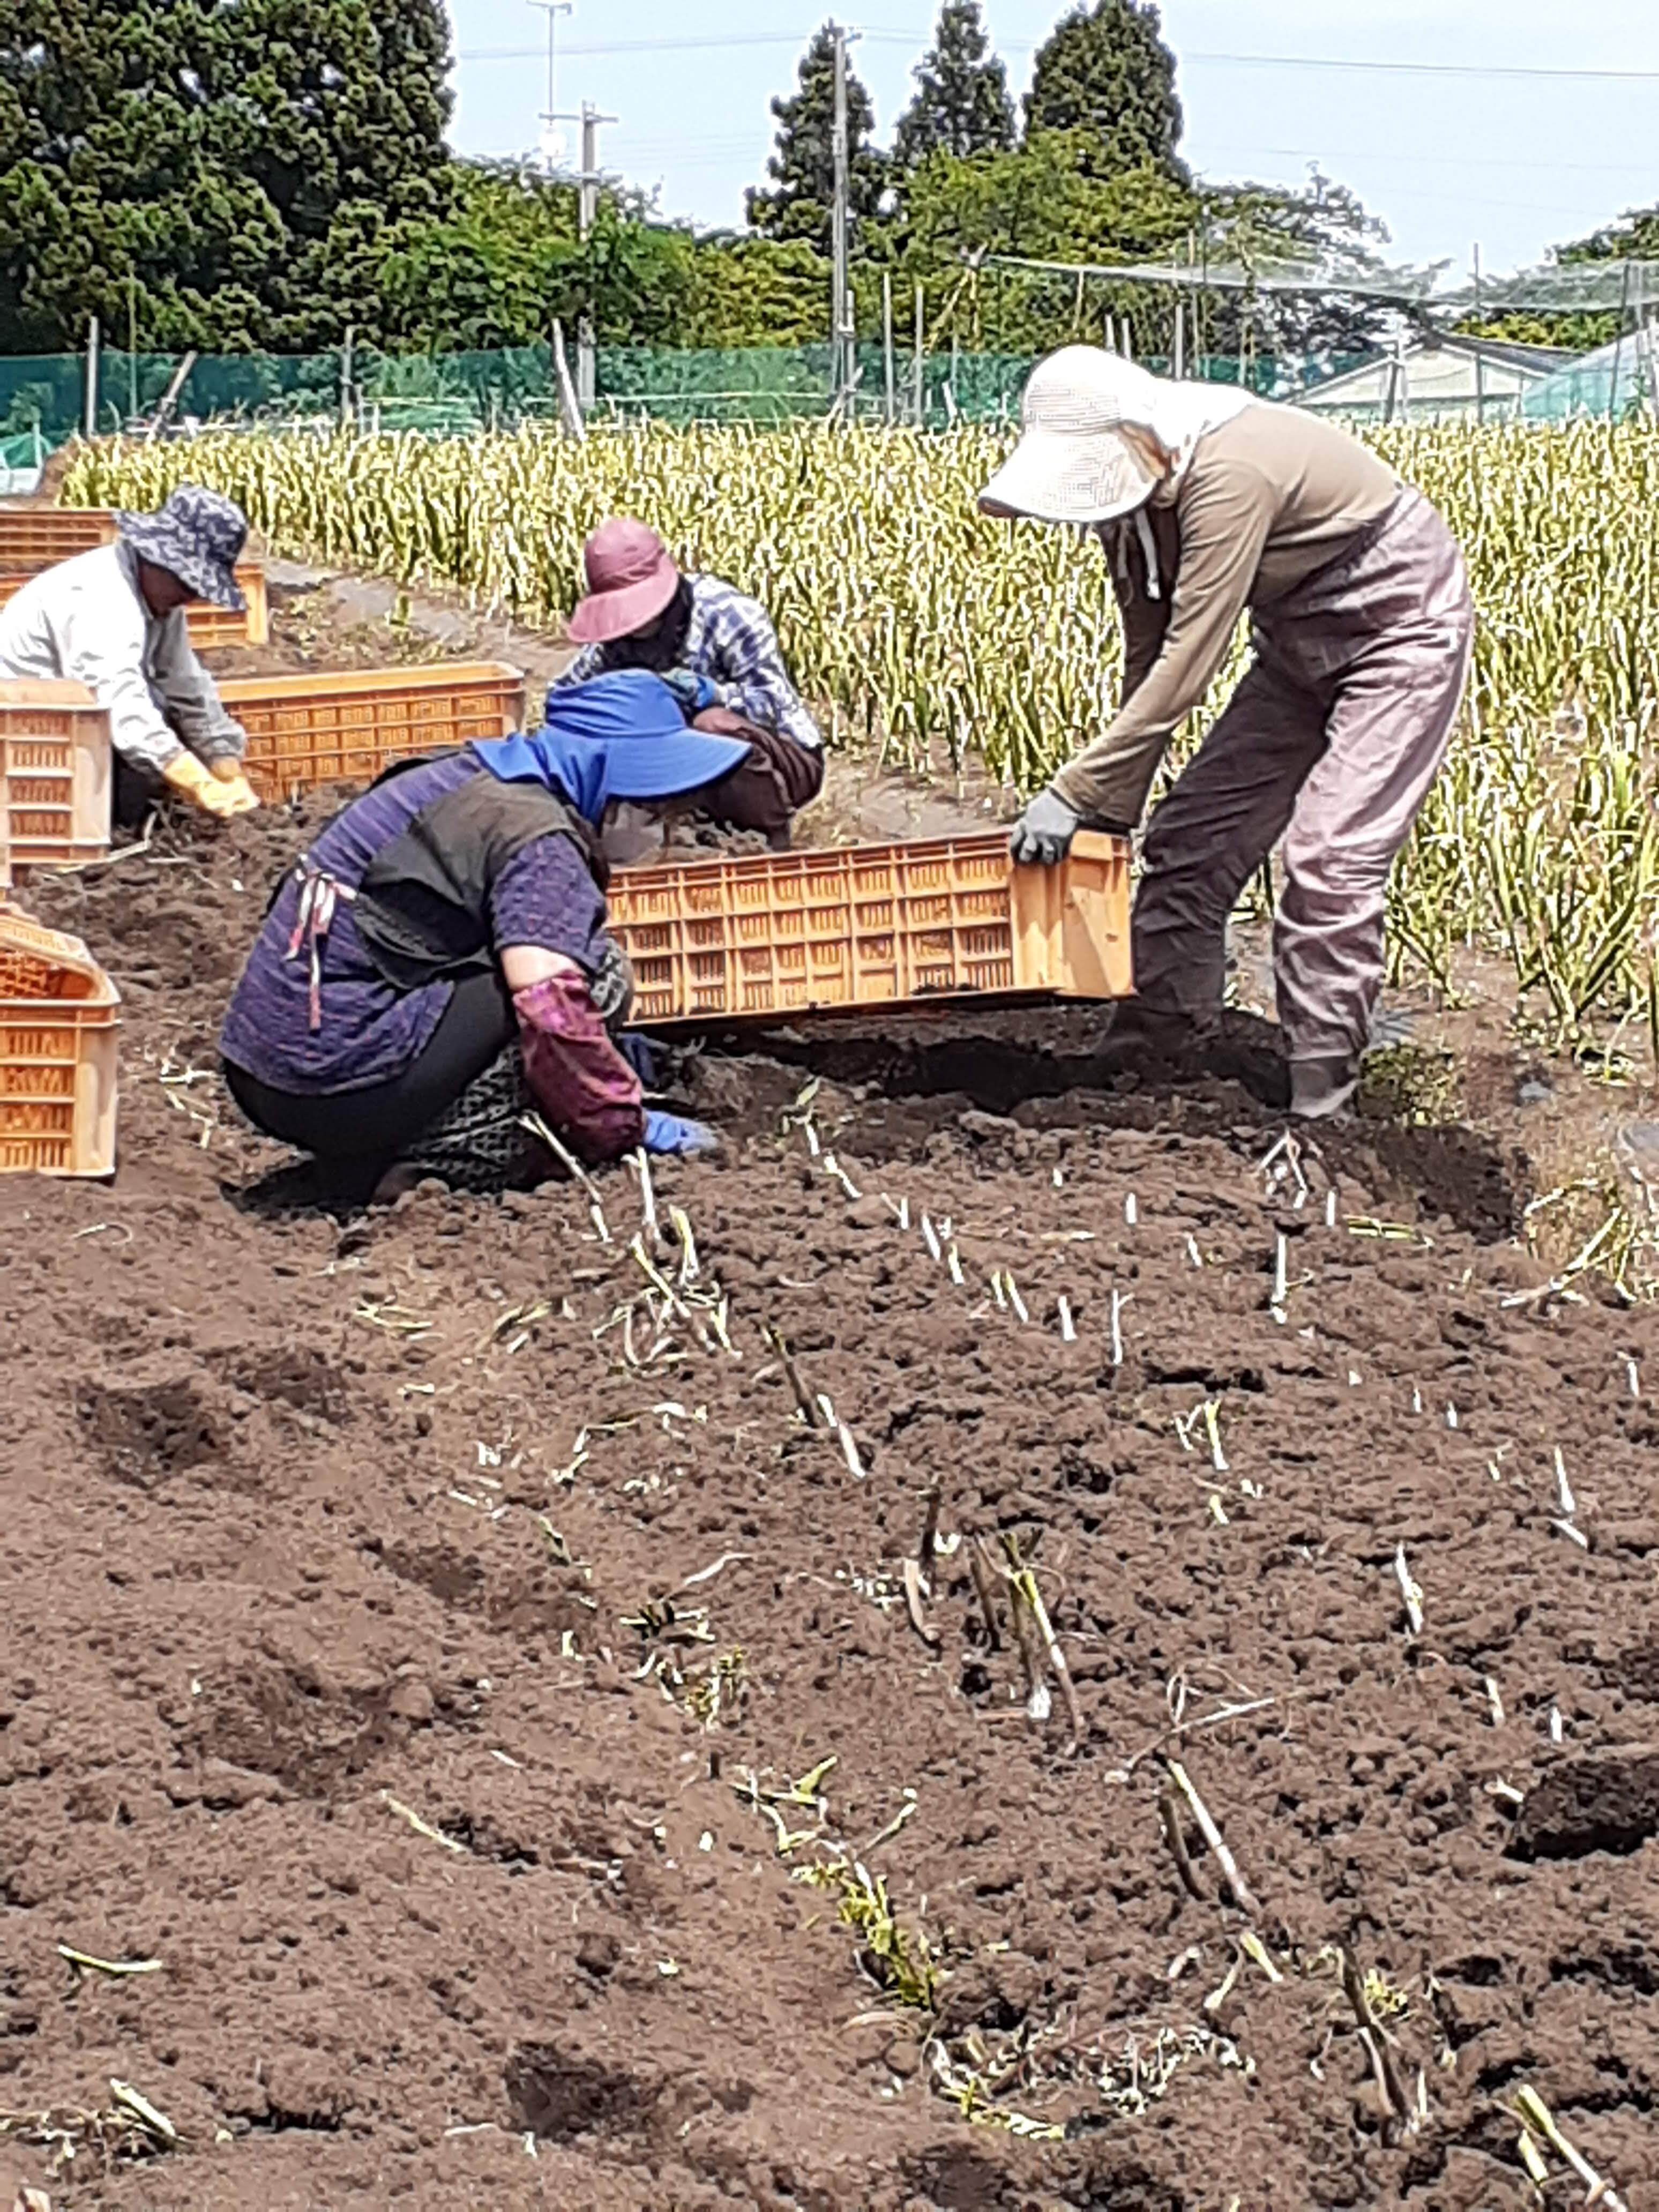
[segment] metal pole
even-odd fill
[[[339,411],[341,428],[348,428],[351,420],[353,350],[355,325],[347,325],[341,356]]]
[[[1626,257],[1622,268],[1618,325],[1615,336],[1607,408],[1608,420],[1613,419],[1616,414],[1618,389],[1623,347],[1625,323],[1629,304],[1631,262]]]
[[[848,220],[850,189],[847,86],[846,30],[837,23],[832,27],[834,68],[832,249],[832,380],[835,400],[838,404],[846,398],[851,382],[848,360]]]
[[[1480,243],[1476,241],[1473,246],[1473,265],[1474,317],[1478,325],[1481,319],[1481,257]],[[1484,424],[1486,399],[1483,356],[1478,351],[1475,359],[1476,410],[1478,424]],[[1474,339],[1477,345],[1482,341],[1478,330]]]
[[[129,422],[136,421],[138,404],[138,388],[137,356],[137,274],[130,270],[128,290],[129,323],[129,393],[130,400]]]
[[[925,364],[924,344],[925,324],[925,295],[922,285],[919,283],[915,286],[913,368],[913,411],[915,428],[923,428],[925,406]]]
[[[573,0],[531,0],[531,4],[543,8],[548,17],[547,91],[546,108],[540,118],[544,125],[543,149],[544,173],[550,176],[556,173],[554,125],[561,118],[556,113],[556,20],[573,13]]]
[[[98,404],[100,335],[99,318],[94,314],[89,318],[84,379],[83,428],[85,436],[89,440],[95,437]]]
[[[884,375],[885,420],[890,427],[894,423],[896,414],[896,369],[891,272],[884,270],[882,283]]]
[[[1174,345],[1172,374],[1176,380],[1182,380],[1185,373],[1185,322],[1184,302],[1178,300],[1175,308]]]
[[[598,132],[600,124],[617,120],[614,116],[603,115],[590,103],[584,101],[580,113],[581,136],[581,165],[579,191],[579,239],[586,243],[597,221],[601,178],[599,165]],[[596,351],[595,325],[591,306],[579,317],[577,337],[577,396],[585,414],[593,409],[596,392]]]

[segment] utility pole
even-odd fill
[[[557,19],[571,15],[574,0],[531,0],[531,4],[543,9],[548,18],[547,89],[546,107],[539,118],[543,125],[540,149],[544,173],[550,177],[557,173],[559,145],[556,125],[562,118],[556,112],[556,37]]]
[[[589,102],[584,100],[580,112],[581,140],[581,163],[579,183],[579,240],[586,242],[597,220],[601,176],[599,165],[599,128],[602,124],[617,121],[617,117],[603,115]],[[583,412],[592,410],[596,390],[596,356],[595,327],[591,305],[578,320],[577,393]]]
[[[848,274],[850,179],[847,78],[848,32],[836,23],[832,27],[834,64],[832,249],[832,379],[835,404],[838,406],[849,398],[853,380],[852,337]]]

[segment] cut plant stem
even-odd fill
[[[1273,1291],[1270,1302],[1271,1310],[1280,1321],[1285,1320],[1288,1291],[1287,1272],[1287,1239],[1281,1231],[1276,1238]]]
[[[1222,1448],[1219,1433],[1218,1405],[1216,1400],[1206,1401],[1203,1410],[1206,1431],[1211,1449],[1213,1470],[1218,1473],[1229,1473],[1229,1464]]]
[[[1351,1951],[1345,1947],[1340,1951],[1343,1987],[1359,2027],[1370,2049],[1386,2100],[1397,2118],[1407,2129],[1414,2126],[1414,2106],[1401,2081],[1386,2037],[1379,2031],[1361,1975]]]
[[[1206,1896],[1194,1870],[1187,1848],[1182,1801],[1173,1786],[1160,1794],[1159,1814],[1165,1840],[1176,1863],[1179,1877],[1188,1895],[1202,1903]]]
[[[840,1444],[849,1471],[855,1479],[861,1481],[867,1479],[867,1472],[861,1462],[855,1442],[849,1429],[844,1421],[837,1420],[836,1426]]]
[[[1576,1518],[1577,1510],[1573,1492],[1570,1484],[1561,1449],[1559,1445],[1554,1449],[1554,1461],[1557,1480],[1558,1504],[1561,1516],[1570,1522]]]
[[[1111,1362],[1115,1368],[1123,1364],[1124,1350],[1121,1329],[1121,1315],[1123,1307],[1127,1301],[1124,1294],[1114,1288],[1111,1294],[1109,1330]]]
[[[1401,1541],[1398,1544],[1394,1565],[1396,1579],[1402,1596],[1410,1632],[1414,1636],[1421,1636],[1425,1618],[1421,1601],[1422,1594],[1419,1587],[1413,1579]]]
[[[128,1960],[107,1960],[83,1952],[61,1942],[55,1946],[58,1954],[77,1968],[100,1972],[113,1977],[143,1976],[163,1971],[163,1961],[155,1958]]]
[[[1060,1685],[1066,1705],[1071,1734],[1069,1748],[1073,1748],[1083,1740],[1084,1723],[1073,1678],[1031,1566],[1021,1564],[1016,1541],[1011,1535],[1003,1538],[1011,1568],[1010,1579],[1017,1598],[1029,1609],[1049,1664]],[[1017,1601],[1014,1607],[1017,1621],[1020,1614],[1020,1603]]]
[[[1214,1856],[1238,1908],[1254,1917],[1261,1917],[1261,1908],[1243,1878],[1214,1820],[1181,1762],[1166,1755],[1163,1763],[1189,1807],[1209,1850]]]
[[[924,1576],[930,1573],[934,1557],[942,1501],[942,1485],[936,1484],[927,1492],[923,1524],[918,1547],[917,1558]]]
[[[985,1539],[975,1536],[968,1545],[968,1563],[987,1632],[988,1648],[994,1652],[1002,1650],[1002,1638],[995,1605],[994,1572],[989,1559]]]
[[[931,1649],[937,1650],[940,1643],[939,1633],[928,1622],[923,1609],[924,1587],[922,1571],[915,1559],[906,1559],[902,1564],[901,1574],[908,1618],[917,1635]]]
[[[1023,1327],[1030,1322],[1030,1314],[1011,1273],[1005,1272],[1005,1283],[1010,1305],[1017,1318]]]
[[[592,1216],[600,1243],[609,1244],[611,1239],[604,1212],[599,1188],[586,1167],[560,1139],[541,1115],[532,1111],[521,1117],[521,1123],[558,1159],[573,1182],[578,1184],[588,1197]]]
[[[763,1337],[779,1361],[799,1411],[809,1428],[817,1428],[824,1425],[819,1403],[806,1386],[790,1350],[781,1333],[769,1323],[763,1326]]]
[[[1628,2212],[1628,2208],[1613,2188],[1562,2134],[1551,2112],[1538,2093],[1528,2085],[1523,2085],[1515,2093],[1517,2115],[1527,2127],[1543,2136],[1588,2189],[1587,2204],[1602,2207],[1605,2212]]]
[[[642,1146],[631,1158],[640,1182],[644,1232],[654,1246],[660,1243],[660,1231],[648,1155]]]
[[[1062,1295],[1057,1298],[1057,1312],[1062,1341],[1069,1343],[1076,1340],[1077,1334],[1070,1306],[1066,1298]]]
[[[924,1212],[921,1217],[921,1234],[931,1257],[937,1262],[942,1256],[942,1249],[938,1233],[928,1214]]]

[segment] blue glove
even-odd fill
[[[687,720],[720,703],[718,690],[712,679],[687,667],[678,667],[665,672],[661,679],[673,695]]]
[[[632,1069],[643,1088],[648,1091],[659,1087],[664,1052],[662,1045],[635,1031],[623,1031],[611,1038],[615,1048]]]
[[[717,1134],[705,1125],[651,1109],[645,1115],[644,1148],[647,1152],[659,1155],[685,1156],[709,1151],[719,1146]]]

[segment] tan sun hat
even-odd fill
[[[1139,439],[1124,434],[1126,429],[1145,428],[1151,405],[1139,385],[1153,381],[1136,365],[1097,348],[1079,345],[1064,348],[1037,364],[1027,384],[1021,402],[1022,432],[1015,450],[980,495],[979,506],[986,513],[1022,515],[1055,523],[1091,524],[1115,519],[1144,504],[1162,477]]]

